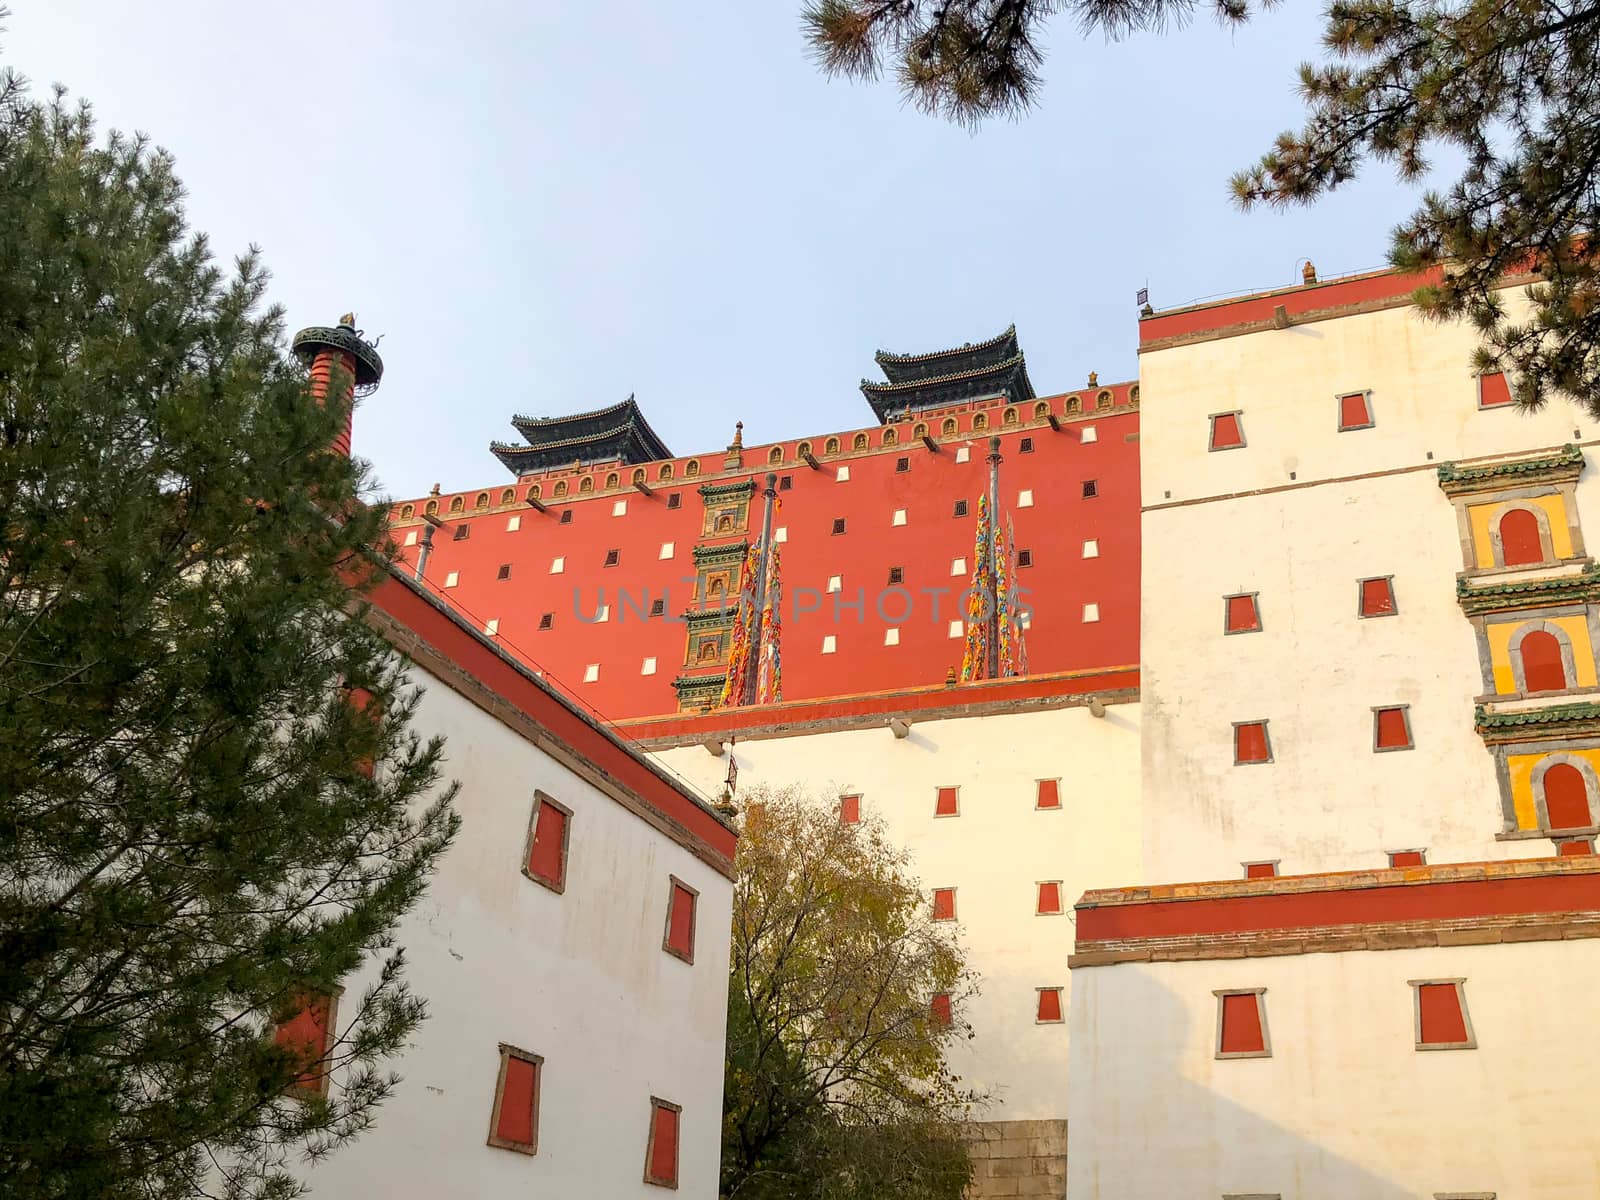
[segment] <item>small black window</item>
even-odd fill
[[[665,599],[656,599],[651,602],[650,613],[651,616],[660,616],[664,614]]]
[[[834,518],[832,525],[832,534],[837,535],[846,533],[846,518]]]
[[[562,509],[558,523],[565,524],[571,523],[572,517],[572,509]]]
[[[904,583],[904,569],[900,566],[889,567],[888,580],[889,585],[897,585]]]
[[[545,613],[540,616],[538,627],[539,630],[547,630],[553,627],[554,613]]]
[[[964,499],[954,501],[954,507],[953,516],[958,518],[968,516],[968,501]]]
[[[1034,442],[1032,437],[1025,437],[1020,440],[1019,453],[1032,453],[1034,450]]]
[[[779,485],[779,490],[790,490],[793,485],[793,475],[786,475],[780,478]]]
[[[497,573],[497,580],[506,580],[510,578],[512,567],[510,563],[499,565]]]
[[[1031,567],[1033,564],[1033,558],[1031,550],[1024,549],[1018,551],[1018,563],[1019,567]]]
[[[470,535],[470,526],[461,523],[454,528],[453,540],[466,540]]]
[[[682,493],[671,493],[667,499],[667,509],[676,509],[681,507],[682,497]]]
[[[607,567],[618,565],[620,558],[620,550],[616,549],[611,549],[607,551],[604,564]]]
[[[897,457],[895,468],[896,472],[905,472],[909,471],[910,461],[909,457]]]
[[[1082,486],[1082,494],[1083,498],[1093,498],[1097,496],[1097,482],[1094,480],[1084,480]]]

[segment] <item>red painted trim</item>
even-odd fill
[[[645,761],[642,752],[626,746],[615,735],[576,711],[570,704],[441,606],[424,596],[413,584],[392,573],[365,597],[376,608],[401,623],[430,647],[523,714],[539,724],[605,776],[623,786],[690,833],[731,864],[738,836],[690,795]]]
[[[1248,894],[1192,899],[1166,897],[1126,903],[1081,903],[1076,910],[1076,933],[1080,951],[1086,942],[1128,941],[1407,921],[1448,920],[1600,910],[1600,874],[1583,859],[1536,860],[1541,873],[1501,874],[1476,879],[1436,881],[1425,877],[1406,882],[1398,871],[1392,886],[1373,886],[1372,871],[1311,877],[1329,886],[1305,890],[1306,879],[1287,877],[1260,881],[1265,886]],[[1284,890],[1284,884],[1300,884],[1299,890]],[[1566,870],[1570,864],[1582,864],[1583,870]],[[1404,876],[1416,876],[1415,867]]]
[[[633,739],[691,738],[704,735],[737,733],[835,719],[913,712],[935,714],[940,710],[989,703],[1013,702],[1062,696],[1088,695],[1139,687],[1139,672],[1134,666],[1100,672],[1021,678],[932,689],[919,692],[891,692],[699,713],[617,722]]]
[[[1386,300],[1397,300],[1442,277],[1442,267],[1417,275],[1403,275],[1387,270],[1357,275],[1324,283],[1250,294],[1182,308],[1144,318],[1139,324],[1140,347],[1167,339],[1221,331],[1236,326],[1272,321],[1274,310],[1281,304],[1291,317]]]

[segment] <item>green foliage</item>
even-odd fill
[[[1389,260],[1400,271],[1437,273],[1415,296],[1423,311],[1441,320],[1467,320],[1481,334],[1476,370],[1508,370],[1518,403],[1533,409],[1560,395],[1600,417],[1600,267],[1592,240],[1600,224],[1600,2],[1544,0],[1337,0],[1328,7],[1323,43],[1329,61],[1300,67],[1300,90],[1309,112],[1302,130],[1281,134],[1272,150],[1231,182],[1242,206],[1308,203],[1354,179],[1368,159],[1393,165],[1402,181],[1417,184],[1430,167],[1429,151],[1446,146],[1466,164],[1449,186],[1423,194],[1419,209],[1394,232]],[[815,0],[803,12],[812,47],[826,72],[867,79],[892,60],[909,98],[923,109],[971,125],[993,115],[1015,115],[1030,105],[1039,85],[1037,41],[1046,18],[1066,10],[1086,29],[1116,37],[1185,23],[1200,0]],[[1249,0],[1211,0],[1213,14],[1228,23],[1252,16]],[[1524,305],[1507,305],[1506,280],[1536,272]]]
[[[406,987],[392,932],[455,830],[450,788],[438,789],[439,747],[408,730],[417,699],[388,645],[361,619],[349,585],[373,570],[365,548],[382,540],[382,514],[359,503],[364,468],[327,451],[348,408],[314,404],[285,348],[281,313],[261,306],[267,279],[252,251],[227,274],[212,263],[205,238],[187,234],[171,160],[138,138],[97,138],[87,108],[33,100],[15,75],[0,75],[0,815],[0,1193],[12,1200],[52,1197],[287,1196],[295,1193],[294,1159],[326,1153],[362,1130],[395,1080],[385,1067],[425,1012]],[[302,1101],[284,1095],[301,1066],[269,1036],[305,992],[327,992],[365,966],[374,984],[341,1000],[333,1096]],[[350,699],[357,687],[375,697],[364,713]]]
[[[977,1099],[949,1070],[944,1057],[953,1040],[971,1035],[959,1013],[976,986],[949,925],[932,922],[928,899],[877,821],[843,826],[834,808],[789,791],[757,793],[745,808],[735,884],[721,1194],[735,1200],[958,1200],[972,1175],[960,1125]],[[948,1026],[933,1018],[929,1001],[936,991],[951,994],[954,1019]]]

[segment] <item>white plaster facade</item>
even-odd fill
[[[1497,842],[1502,811],[1493,760],[1473,726],[1473,699],[1484,690],[1473,633],[1455,598],[1455,574],[1463,569],[1455,512],[1438,485],[1436,468],[1446,461],[1592,441],[1600,427],[1562,400],[1529,417],[1511,408],[1479,410],[1470,328],[1427,322],[1409,305],[1147,351],[1141,356],[1142,604],[1143,783],[1147,855],[1143,880],[1166,881],[1238,877],[1243,862],[1276,859],[1283,874],[1383,866],[1387,850],[1425,847],[1430,862],[1491,859],[1549,852],[1549,845]],[[1371,709],[1408,704],[1415,750],[1374,754]],[[1272,763],[1234,766],[1231,724],[1269,719]],[[1358,579],[1393,575],[1396,616],[1358,618]],[[1224,635],[1224,595],[1258,592],[1262,631]],[[1339,432],[1337,396],[1369,390],[1375,426]],[[1208,452],[1210,414],[1240,411],[1245,446]],[[1577,487],[1579,516],[1600,530],[1600,493],[1590,467]]]
[[[904,740],[883,727],[738,741],[729,751],[738,762],[738,798],[755,785],[797,785],[825,800],[860,793],[862,816],[881,816],[892,839],[909,850],[923,888],[956,887],[957,916],[969,963],[981,976],[980,991],[963,1013],[976,1035],[952,1053],[951,1068],[973,1087],[992,1091],[996,1102],[979,1116],[992,1122],[1059,1120],[1066,1116],[1067,1024],[1037,1024],[1037,987],[1070,987],[1066,961],[1073,945],[1072,902],[1086,889],[1141,878],[1139,836],[1139,705],[1110,704],[1101,719],[1082,706],[978,717],[915,717]],[[708,791],[720,784],[727,772],[727,757],[714,757],[699,743],[659,752],[658,759]],[[1062,915],[1036,916],[1036,883],[1061,880]],[[1035,808],[1039,779],[1060,779],[1060,810]],[[936,789],[959,787],[959,816],[935,817]],[[1074,1005],[1064,991],[1064,1017]]]
[[[429,1014],[396,1067],[405,1080],[378,1113],[375,1128],[307,1173],[314,1197],[384,1196],[400,1200],[518,1196],[649,1197],[665,1190],[643,1182],[652,1095],[681,1105],[678,1196],[710,1200],[717,1194],[732,885],[728,878],[437,678],[416,672],[426,691],[413,726],[423,735],[447,738],[445,777],[460,780],[461,832],[399,934],[412,986],[429,1002]],[[536,1155],[487,1146],[502,1042],[543,1056]],[[565,890],[559,894],[523,875],[522,869],[535,790],[544,791],[571,810]],[[662,951],[671,875],[699,891],[693,964]],[[368,979],[347,980],[344,1004],[352,1003]]]
[[[1600,1141],[1589,1118],[1600,1049],[1590,1032],[1594,980],[1600,976],[1600,942],[1588,940],[1309,954],[1235,960],[1119,964],[1074,970],[1068,1194],[1072,1200],[1219,1200],[1228,1196],[1416,1200],[1439,1196],[1499,1197],[1503,1200],[1563,1200],[1600,1194]],[[1477,1049],[1421,1051],[1414,1048],[1412,979],[1461,978]],[[1263,988],[1271,1057],[1216,1059],[1217,989]]]

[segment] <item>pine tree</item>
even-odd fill
[[[10,1200],[65,1197],[289,1196],[303,1155],[324,1155],[362,1131],[396,1079],[387,1066],[425,1011],[407,987],[393,932],[455,830],[450,787],[439,786],[440,746],[409,729],[418,698],[394,653],[362,619],[359,588],[381,572],[382,511],[361,504],[365,468],[328,451],[348,408],[314,403],[285,347],[282,313],[263,304],[267,278],[253,250],[228,273],[214,264],[204,237],[188,234],[172,161],[141,138],[97,137],[87,107],[37,99],[10,73],[0,76],[0,1192]],[[272,1034],[313,998],[330,995],[365,965],[377,983],[340,1001],[336,1045],[323,1067]],[[323,1097],[290,1086],[327,1067],[339,1083]]]
[[[1560,395],[1600,418],[1600,266],[1592,240],[1600,224],[1600,1],[1337,0],[1329,6],[1323,42],[1330,61],[1300,67],[1300,90],[1310,112],[1301,131],[1281,134],[1274,148],[1231,182],[1242,206],[1309,203],[1355,178],[1368,160],[1391,164],[1405,183],[1421,182],[1433,148],[1449,147],[1466,165],[1445,188],[1423,194],[1419,208],[1393,235],[1390,262],[1407,273],[1443,268],[1442,277],[1416,291],[1421,310],[1441,320],[1469,320],[1480,333],[1477,370],[1508,370],[1518,403],[1533,409]],[[1015,115],[1030,105],[1040,84],[1038,38],[1047,18],[1066,11],[1086,29],[1115,37],[1182,24],[1201,6],[1200,0],[817,0],[804,11],[811,44],[826,72],[868,79],[892,61],[908,97],[922,108],[971,125],[995,114]],[[1504,280],[1532,271],[1539,276],[1523,312],[1508,311]],[[1212,0],[1208,6],[1221,21],[1237,23],[1254,15],[1249,0]]]

